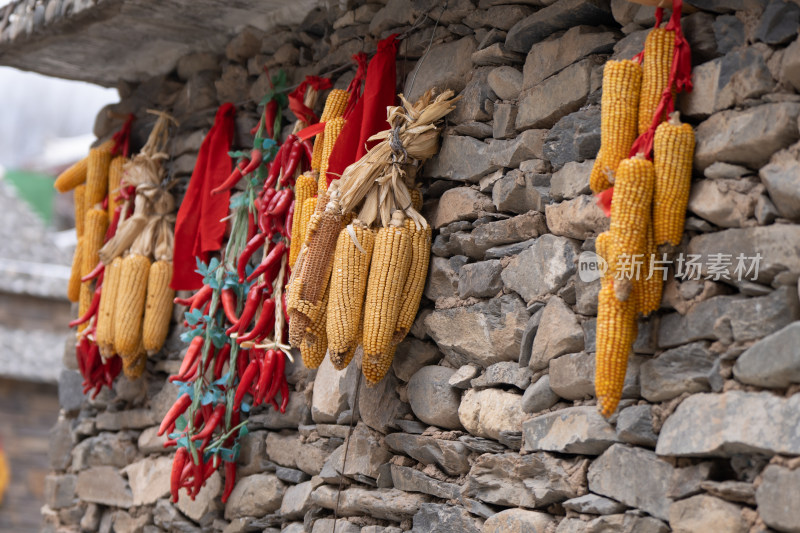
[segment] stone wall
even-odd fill
[[[425,210],[436,230],[424,305],[408,339],[399,347],[392,371],[378,387],[356,389],[356,366],[337,373],[327,361],[315,372],[296,364],[287,370],[293,390],[287,414],[254,410],[240,462],[238,485],[226,506],[219,499],[221,480],[216,474],[196,501],[168,502],[169,453],[164,451],[155,429],[177,392],[165,379],[180,363],[177,325],[163,353],[149,360],[145,379],[132,383],[123,378],[93,401],[82,397],[74,369],[61,382],[62,416],[54,431],[45,521],[47,531],[209,531],[328,532],[340,532],[611,532],[800,531],[799,359],[796,351],[800,224],[800,132],[800,46],[797,3],[772,0],[729,2],[693,0],[682,25],[693,49],[695,91],[678,105],[697,132],[695,178],[682,251],[695,254],[762,255],[756,281],[669,280],[657,316],[641,322],[619,411],[607,422],[596,413],[593,384],[598,282],[583,282],[576,274],[579,253],[594,250],[594,237],[609,225],[589,194],[588,175],[600,142],[600,97],[603,63],[610,58],[629,58],[640,50],[654,11],[619,0],[545,0],[517,4],[487,0],[451,0],[434,33],[435,8],[400,47],[401,79],[405,79],[433,35],[434,46],[420,68],[410,97],[433,85],[451,87],[465,95],[448,122],[440,154],[424,168]],[[173,111],[182,123],[171,148],[170,173],[185,182],[217,104],[225,100],[240,104],[237,145],[245,147],[267,81],[261,67],[285,67],[294,81],[344,65],[355,51],[373,49],[377,38],[408,29],[430,3],[420,0],[391,0],[311,13],[300,26],[264,35],[245,29],[220,54],[186,55],[171,74],[120,86],[121,102],[112,110],[140,112],[135,134],[141,140],[151,125],[141,110],[154,106]],[[116,126],[101,112],[95,132],[104,137]],[[334,81],[341,88],[353,77],[350,70]]]

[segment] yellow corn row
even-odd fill
[[[656,246],[664,244],[679,246],[683,233],[686,209],[690,192],[692,165],[695,141],[694,131],[690,125],[680,123],[679,114],[676,112],[671,115],[670,120],[659,125],[655,132],[654,147],[655,182],[653,212],[654,236]]]
[[[81,275],[82,261],[81,263],[82,247],[82,239],[79,238],[74,252],[71,270],[70,278],[68,283],[67,296],[70,302],[78,302],[80,297]]]
[[[85,204],[87,211],[103,201],[108,192],[108,173],[111,160],[111,152],[102,148],[94,148],[89,151],[86,181]]]
[[[105,269],[103,285],[97,317],[97,327],[95,335],[95,339],[101,354],[105,359],[113,356],[115,352],[114,343],[114,316],[121,273],[122,257],[116,257]]]
[[[327,314],[327,337],[331,360],[343,361],[346,354],[355,348],[359,342],[358,332],[359,328],[375,238],[374,232],[364,224],[357,220],[340,232],[336,246],[330,284],[330,293]]]
[[[146,302],[143,321],[142,340],[144,349],[149,356],[157,353],[162,347],[167,335],[172,314],[174,290],[169,287],[172,277],[172,261],[159,260],[150,265],[147,286]]]
[[[344,118],[338,117],[327,120],[324,131],[323,147],[320,166],[320,171],[318,185],[318,192],[320,193],[327,190],[327,179],[326,175],[328,166],[329,159],[336,141],[345,123]]]
[[[409,231],[404,224],[404,214],[400,211],[395,211],[389,226],[381,228],[376,236],[366,295],[362,343],[364,348],[364,357],[362,363],[362,370],[365,377],[370,384],[378,383],[385,375],[391,365],[394,352],[392,340],[403,300],[403,291],[410,269],[412,257],[412,240]]]
[[[94,291],[92,287],[92,282],[85,282],[80,284],[78,303],[78,317],[82,317],[89,309],[94,295]],[[79,333],[85,330],[91,322],[90,320],[89,322],[85,322],[77,326],[77,330]]]
[[[99,257],[98,253],[103,244],[109,222],[107,212],[98,206],[88,210],[86,214],[81,259],[81,276],[85,276],[91,272],[99,263]]]
[[[327,349],[326,316],[329,296],[329,291],[326,291],[322,304],[323,308],[321,313],[316,320],[308,321],[306,325],[306,331],[299,346],[301,353],[301,357],[305,366],[310,369],[318,368],[325,356]]]
[[[326,122],[330,119],[343,116],[350,95],[347,91],[339,89],[333,89],[328,96],[322,113],[320,117],[320,122]],[[311,166],[313,170],[320,170],[322,158],[322,151],[324,144],[324,132],[317,135],[313,148]]]
[[[633,281],[631,277],[636,273],[630,266],[636,261],[641,261],[646,251],[646,236],[649,223],[655,178],[653,164],[639,154],[635,157],[623,160],[618,168],[611,208],[610,232],[613,242],[609,264],[611,271],[616,274],[615,287],[617,298],[621,301],[626,301],[633,290]]]
[[[60,193],[64,193],[69,191],[82,184],[86,181],[86,177],[88,165],[88,155],[62,172],[56,179],[54,183],[54,188]]]
[[[303,208],[307,199],[315,195],[317,191],[317,182],[313,177],[307,174],[303,174],[298,177],[295,186],[295,208],[292,221],[292,230],[290,246],[289,262],[289,266],[293,267],[303,243],[304,230],[302,222],[304,218]]]
[[[611,416],[616,409],[621,397],[629,354],[637,334],[636,303],[633,298],[623,302],[616,298],[614,286],[617,280],[607,280],[601,289],[598,299],[598,315],[597,322],[595,387],[598,409],[605,418]]]
[[[620,161],[627,157],[637,136],[637,119],[642,81],[642,69],[639,64],[629,60],[615,61],[611,60],[605,63],[603,75],[603,90],[601,104],[601,146],[590,176],[590,185],[593,192],[598,193],[610,187]]]
[[[417,313],[424,288],[428,270],[430,255],[432,230],[430,226],[417,229],[412,219],[406,219],[405,226],[411,237],[411,262],[408,275],[402,292],[403,296],[392,343],[397,344],[403,340],[412,326]]]
[[[350,349],[345,352],[336,354],[329,351],[329,356],[332,364],[336,370],[342,370],[347,367],[353,358],[360,344],[360,340],[363,336],[363,306],[362,309],[362,313],[359,319],[357,332],[356,336],[357,342],[354,343]]]
[[[124,156],[117,156],[112,159],[109,166],[108,175],[108,207],[109,219],[113,218],[114,211],[119,203],[114,199],[119,195],[121,182],[123,174],[123,167],[127,160]]]
[[[75,222],[76,234],[78,238],[82,237],[84,232],[85,216],[86,212],[85,207],[85,185],[79,185],[74,190],[73,197]]]
[[[673,56],[675,41],[675,35],[674,31],[661,28],[653,28],[645,39],[642,85],[638,116],[638,131],[640,135],[649,129],[653,121],[655,112],[664,91],[668,85]]]
[[[646,254],[643,262],[641,278],[635,288],[638,302],[637,310],[646,316],[660,307],[664,279],[663,278],[663,272],[654,268],[657,257],[657,250],[654,239],[653,232],[653,223],[649,224],[646,239]]]
[[[139,352],[142,341],[142,325],[150,266],[150,260],[145,256],[138,254],[131,254],[123,259],[120,270],[120,278],[116,298],[116,303],[114,313],[114,345],[118,353],[124,360],[135,357]]]
[[[308,231],[308,227],[312,216],[315,213],[318,202],[318,198],[316,195],[306,199],[303,203],[301,217],[299,221],[299,241],[302,249],[302,245],[306,240]]]

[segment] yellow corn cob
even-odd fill
[[[301,246],[305,242],[307,235],[308,227],[311,217],[315,213],[318,200],[318,196],[313,196],[308,198],[303,202],[302,211],[302,216],[299,222],[299,228],[300,232],[299,237]]]
[[[99,308],[97,316],[97,326],[95,337],[101,355],[105,358],[112,357],[115,352],[114,345],[114,314],[121,273],[122,257],[116,257],[105,269],[104,278]]]
[[[82,282],[79,289],[78,310],[78,317],[82,317],[89,309],[94,295],[94,291],[92,286],[92,282]],[[80,324],[76,327],[79,333],[83,331],[87,328],[91,321]]]
[[[638,311],[646,316],[660,307],[663,284],[663,272],[659,270],[654,269],[655,265],[654,261],[658,258],[653,233],[653,223],[649,224],[646,239],[646,253],[642,268],[641,278],[635,288],[638,302]]]
[[[317,190],[317,182],[313,177],[307,174],[304,174],[298,177],[295,186],[295,208],[292,221],[292,232],[290,246],[289,263],[290,267],[293,267],[303,243],[303,226],[302,221],[304,217],[303,209],[305,200],[316,194]]]
[[[124,156],[117,156],[112,159],[109,166],[108,175],[108,207],[109,219],[113,218],[114,209],[120,204],[114,199],[118,196],[123,173],[123,167],[127,160]]]
[[[631,267],[635,261],[642,261],[646,252],[646,240],[647,228],[649,224],[655,177],[652,163],[637,153],[636,157],[623,160],[619,166],[615,183],[611,209],[610,233],[613,241],[609,266],[616,275],[615,288],[617,298],[621,301],[626,301],[633,288],[633,277],[637,271]]]
[[[422,210],[423,203],[423,199],[421,191],[417,188],[414,188],[409,191],[411,197],[412,203],[412,207],[418,212]]]
[[[123,358],[123,372],[129,380],[134,380],[139,379],[143,374],[146,366],[147,354],[141,350],[136,355],[127,358]]]
[[[318,368],[325,356],[327,349],[326,318],[329,295],[327,290],[322,301],[323,310],[316,320],[306,322],[306,332],[299,346],[303,362],[306,367],[310,369]]]
[[[397,344],[403,340],[412,326],[417,313],[424,288],[428,270],[431,246],[431,226],[417,229],[414,221],[409,218],[405,222],[405,226],[411,237],[412,252],[409,273],[402,291],[403,296],[392,343]]]
[[[54,183],[54,187],[58,192],[63,193],[67,192],[82,184],[86,181],[86,176],[88,164],[88,155],[62,172],[56,179]]]
[[[99,263],[99,257],[98,253],[103,244],[106,232],[109,224],[107,212],[99,207],[89,209],[86,214],[81,259],[81,276],[85,276],[91,272]]]
[[[638,131],[640,135],[649,129],[653,121],[655,112],[664,91],[668,84],[673,57],[675,41],[675,35],[674,31],[661,28],[653,28],[645,39],[642,85],[639,107],[638,120]]]
[[[73,197],[75,222],[76,234],[78,238],[82,237],[84,232],[85,216],[86,211],[85,208],[85,185],[79,185],[74,190]]]
[[[87,211],[103,201],[107,194],[108,190],[108,173],[111,160],[111,152],[102,148],[94,148],[89,151],[86,181],[85,204]]]
[[[615,296],[614,284],[618,281],[610,279],[603,283],[598,299],[595,386],[598,409],[603,416],[607,418],[615,411],[621,397],[629,354],[637,333],[636,303],[633,298],[621,303]]]
[[[114,313],[114,345],[119,355],[125,360],[137,356],[142,340],[142,325],[150,266],[150,260],[145,256],[138,254],[131,254],[123,259],[120,270],[120,276]]]
[[[322,113],[320,117],[320,122],[326,122],[330,119],[343,116],[350,95],[347,91],[339,89],[333,89],[328,96]],[[322,152],[324,144],[324,132],[317,135],[313,148],[311,166],[313,170],[320,170],[322,158]]]
[[[671,115],[670,120],[659,125],[655,133],[654,146],[655,183],[653,217],[655,245],[669,244],[675,246],[679,245],[683,234],[685,216],[691,185],[692,160],[694,151],[695,140],[694,131],[690,125],[680,123],[679,116],[677,112]]]
[[[363,307],[360,319],[359,320],[356,338],[357,340],[350,349],[343,353],[335,354],[329,351],[329,357],[333,366],[337,370],[342,370],[347,367],[353,358],[357,350],[360,345],[360,341],[363,336]]]
[[[637,119],[642,78],[642,69],[639,64],[629,60],[615,61],[611,60],[605,63],[603,75],[603,90],[601,104],[601,149],[597,157],[590,176],[590,185],[593,192],[597,193],[610,187],[619,162],[627,157],[637,136]]]
[[[378,383],[385,375],[391,365],[394,352],[392,340],[404,297],[403,292],[411,265],[412,255],[412,241],[410,233],[404,224],[404,214],[400,211],[395,211],[389,226],[380,229],[376,236],[366,295],[362,343],[364,347],[362,370],[367,381],[371,384]]]
[[[344,125],[344,118],[338,117],[327,120],[324,131],[324,140],[320,166],[320,170],[318,186],[318,192],[320,193],[327,190],[327,179],[326,175],[330,156],[336,141]],[[335,180],[339,176],[334,176]]]
[[[82,239],[79,238],[74,252],[70,277],[68,284],[67,296],[70,302],[78,302],[80,297],[81,274],[82,262],[81,264],[82,244]]]
[[[327,316],[327,337],[331,360],[342,361],[347,353],[359,343],[358,332],[375,238],[374,233],[364,224],[357,220],[340,232],[336,245],[330,285],[330,292]]]
[[[172,277],[172,265],[171,261],[158,260],[150,265],[147,287],[146,304],[144,314],[142,336],[143,346],[149,356],[158,352],[163,345],[167,335],[172,314],[174,290],[169,287]]]

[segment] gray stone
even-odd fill
[[[463,181],[471,183],[476,183],[484,176],[500,168],[497,164],[491,163],[488,156],[488,144],[473,138],[462,135],[444,135],[438,154],[431,158],[424,167],[425,175],[429,177],[442,178],[455,181]]]
[[[482,259],[488,250],[499,245],[524,241],[538,237],[547,231],[544,214],[534,211],[502,220],[488,222],[477,227],[470,233],[454,233],[450,241],[458,245],[461,252],[475,259]]]
[[[624,504],[608,498],[589,493],[566,501],[562,505],[567,509],[579,513],[585,514],[602,515],[609,515],[623,512],[628,508]]]
[[[772,334],[762,339],[742,353],[736,361],[733,370],[736,379],[744,383],[761,387],[776,388],[784,388],[793,383],[800,382],[800,355],[797,350],[800,340],[800,323],[795,322]]]
[[[576,262],[579,251],[579,245],[573,240],[548,234],[538,238],[532,245],[513,258],[503,272],[502,277],[505,287],[520,294],[526,302],[540,301],[547,295],[555,292],[564,285],[569,277],[573,275],[576,269]]]
[[[120,433],[103,432],[96,436],[83,440],[72,450],[72,467],[76,470],[82,470],[88,467],[99,466],[113,466],[121,468],[133,461],[138,450],[132,439],[132,435],[126,432]]]
[[[745,33],[744,24],[735,15],[722,15],[716,17],[712,25],[714,34],[717,44],[717,48],[719,52],[724,54],[729,52],[735,48],[741,46],[745,41]]]
[[[158,426],[153,426],[142,431],[138,439],[137,447],[141,453],[148,454],[159,453],[163,452],[165,448],[164,443],[168,440],[168,436],[166,434],[159,436],[157,434],[158,430]]]
[[[796,90],[800,90],[800,38],[794,41],[787,47],[782,60],[780,75],[780,80],[794,87]]]
[[[752,483],[740,481],[728,480],[723,482],[711,481],[703,481],[700,486],[702,490],[706,491],[710,494],[728,501],[740,502],[754,505],[756,504],[755,495],[755,488]]]
[[[298,469],[312,476],[319,475],[328,457],[338,446],[338,441],[331,439],[319,439],[314,441],[300,442],[288,450],[294,457],[294,461]],[[268,440],[268,450],[274,451],[274,448]]]
[[[117,412],[105,411],[99,414],[96,418],[97,429],[103,431],[118,431],[124,429],[142,429],[160,422],[161,420],[151,409],[130,409]]]
[[[611,52],[616,41],[616,37],[614,33],[592,26],[585,26],[573,26],[558,38],[546,40],[533,45],[527,55],[525,63],[523,88],[528,89],[540,83],[550,76],[558,72],[572,64],[592,54],[602,54]]]
[[[434,310],[424,321],[430,335],[442,351],[459,365],[471,362],[483,367],[502,361],[515,361],[519,356],[519,346],[528,316],[524,303],[514,295],[509,294],[470,306]]]
[[[449,429],[460,429],[461,425],[458,416],[458,410],[460,403],[460,391],[449,384],[449,379],[455,373],[453,369],[440,366],[427,366],[422,368],[411,377],[408,387],[408,395],[412,410],[417,417],[427,424]]]
[[[219,58],[217,55],[205,52],[187,54],[178,60],[176,69],[179,77],[184,80],[188,80],[193,74],[204,71],[220,72]]]
[[[735,179],[754,173],[749,169],[739,165],[735,165],[723,162],[714,162],[702,172],[707,179]]]
[[[452,374],[448,380],[449,386],[461,389],[470,389],[470,383],[474,377],[478,374],[480,369],[474,365],[471,364],[462,366]]]
[[[297,484],[310,480],[311,476],[303,471],[279,466],[275,467],[275,474],[277,478],[288,483]]]
[[[472,71],[471,79],[464,89],[460,94],[461,98],[456,104],[456,108],[448,117],[453,123],[457,124],[480,121],[486,121],[491,120],[493,111],[492,107],[496,96],[488,79],[492,69],[488,68],[480,68]]]
[[[519,363],[520,367],[526,367],[529,365],[534,339],[540,325],[544,306],[537,304],[539,308],[532,314],[527,323],[524,330],[520,345],[520,350]]]
[[[481,533],[545,533],[554,523],[554,517],[545,513],[520,509],[507,509],[491,516],[484,524]]]
[[[520,96],[520,102],[516,125],[518,130],[533,128],[550,128],[563,117],[578,110],[585,102],[592,89],[592,72],[598,64],[597,56],[593,56],[570,66],[539,84],[524,91]]]
[[[563,409],[535,417],[523,423],[523,427],[525,438],[525,451],[548,451],[564,453],[591,455],[599,455],[618,440],[614,429],[598,412],[596,406],[582,406]]]
[[[311,411],[313,421],[319,423],[335,423],[340,415],[349,408],[350,395],[354,392],[354,382],[358,370],[353,364],[340,371],[335,369],[329,359],[325,358],[318,369],[314,383]]]
[[[481,122],[472,121],[454,125],[452,132],[453,136],[460,136],[473,137],[476,139],[485,139],[493,136],[494,129],[492,124]],[[451,185],[457,185],[457,183],[449,182],[449,178],[446,178]],[[473,178],[472,183],[476,182]],[[481,177],[476,179],[480,181]]]
[[[420,471],[415,469],[392,464],[391,467],[391,475],[394,487],[400,490],[427,494],[444,499],[457,499],[460,493],[460,487],[456,484],[439,481],[426,475]]]
[[[748,453],[800,455],[800,439],[794,430],[799,422],[798,407],[800,403],[800,394],[784,398],[765,392],[747,392],[734,390],[719,394],[695,394],[683,401],[672,415],[668,417],[660,432],[656,451],[659,455],[728,457],[738,454]]]
[[[297,468],[297,453],[301,445],[300,435],[296,433],[291,433],[287,431],[281,432],[266,432],[266,454],[268,459],[279,465],[290,468]],[[258,452],[259,448],[252,445],[250,453]]]
[[[357,524],[343,519],[334,520],[334,519],[323,518],[315,521],[310,533],[360,533],[361,529]]]
[[[282,518],[289,520],[300,518],[310,509],[312,488],[312,483],[308,481],[295,485],[289,486],[284,494],[280,509],[280,513]]]
[[[217,101],[222,102],[239,102],[248,98],[249,92],[248,74],[246,68],[237,64],[223,64],[222,75],[214,83],[217,93]]]
[[[222,491],[222,478],[219,470],[210,476],[194,499],[184,497],[180,498],[176,506],[180,510],[182,514],[194,521],[203,525],[210,521],[210,517],[214,516],[223,507],[219,498]]]
[[[393,433],[385,436],[385,444],[392,450],[399,453],[403,453],[426,465],[434,464],[447,474],[453,476],[461,475],[469,471],[470,466],[467,460],[468,451],[465,445],[458,441],[450,441],[437,439],[427,436]]]
[[[414,102],[430,87],[435,87],[441,91],[451,89],[457,92],[464,89],[468,75],[472,67],[472,54],[476,51],[477,43],[473,37],[469,36],[458,40],[433,46],[422,62],[422,58],[410,72],[404,93],[409,101]],[[409,85],[414,72],[416,72],[416,78],[412,89]],[[376,23],[376,18],[372,20],[370,27]]]
[[[522,54],[506,50],[503,43],[498,42],[490,45],[484,48],[479,48],[472,56],[472,62],[476,67],[485,66],[492,66],[522,63],[526,57]]]
[[[499,246],[488,249],[485,255],[486,259],[494,259],[514,256],[520,253],[534,243],[535,239],[530,239],[523,242]]]
[[[575,239],[584,240],[609,229],[610,218],[605,215],[594,197],[589,195],[582,195],[573,199],[546,206],[545,212],[549,229],[553,234]]]
[[[530,383],[532,372],[527,368],[522,368],[515,362],[504,362],[496,363],[488,367],[484,373],[479,378],[473,379],[471,384],[473,388],[481,388],[501,386],[513,386],[524,391]]]
[[[501,431],[520,431],[525,416],[521,408],[521,395],[508,392],[497,389],[488,389],[480,390],[470,389],[463,394],[458,411],[458,415],[462,425],[471,435],[499,440]]]
[[[576,297],[575,309],[579,314],[586,315],[596,315],[598,310],[597,304],[600,290],[602,285],[601,278],[588,282],[582,281],[579,275],[575,280],[575,299]]]
[[[132,492],[124,479],[116,468],[108,466],[98,466],[81,471],[78,475],[76,487],[77,497],[83,501],[123,508],[129,508],[134,505]]]
[[[261,42],[263,35],[260,31],[250,27],[246,27],[235,36],[228,44],[225,49],[226,56],[229,60],[239,62],[244,62],[249,58],[254,56],[261,50]]]
[[[482,455],[474,462],[462,491],[462,496],[471,497],[490,504],[512,507],[539,508],[575,497],[585,492],[587,460],[582,458],[562,459],[543,452],[524,455],[515,453],[487,454]]]
[[[551,187],[551,195],[556,200],[571,199],[581,195],[590,194],[589,179],[591,170],[594,165],[594,159],[581,162],[576,162],[572,161],[568,162],[559,170],[553,174],[550,181]]]
[[[515,137],[516,133],[516,126],[515,126],[518,109],[517,104],[505,103],[496,103],[494,107],[492,134],[493,139],[509,139]]]
[[[385,448],[380,446],[380,439],[381,435],[367,428],[365,424],[359,422],[350,437],[350,443],[347,447],[347,456],[342,470],[342,461],[334,462],[333,466],[341,473],[349,477],[361,475],[376,479],[378,476],[379,468],[391,459],[391,453]]]
[[[459,272],[459,297],[463,299],[471,297],[485,298],[497,295],[502,289],[503,285],[501,275],[503,267],[500,260],[490,260],[464,265]]]
[[[397,346],[397,354],[393,360],[392,368],[398,379],[407,382],[418,370],[424,366],[436,363],[441,358],[442,354],[433,343],[427,342],[411,337],[407,337]]]
[[[745,165],[750,168],[758,168],[765,164],[773,153],[797,140],[800,135],[798,131],[797,118],[800,111],[800,104],[786,102],[765,104],[739,111],[732,110],[716,113],[699,125],[696,132],[695,168],[702,171],[716,160]]]
[[[285,485],[272,474],[257,474],[238,480],[227,502],[224,515],[227,520],[248,516],[261,517],[269,513],[276,511],[280,508],[285,490]]]
[[[800,6],[792,3],[781,0],[771,0],[767,5],[760,17],[759,22],[754,31],[754,38],[765,43],[772,45],[778,45],[786,43],[795,37],[798,33],[798,27],[800,24]]]
[[[445,298],[454,297],[458,295],[459,274],[461,268],[468,262],[468,258],[463,256],[456,256],[449,258],[435,257],[431,258],[429,270],[424,291],[424,295],[429,299],[434,301]]]
[[[800,184],[800,163],[797,159],[797,155],[785,150],[775,154],[771,159],[769,164],[760,169],[759,175],[766,188],[773,203],[782,217],[793,219],[800,218],[800,194],[796,189]]]
[[[536,413],[548,409],[557,403],[559,399],[558,395],[550,387],[550,375],[544,375],[526,389],[521,402],[521,408],[526,413]]]
[[[271,434],[264,431],[252,431],[240,439],[240,452],[238,462],[237,475],[241,476],[245,476],[263,472],[274,467],[269,459],[267,451],[267,437]],[[280,435],[274,432],[272,439],[275,443],[284,441],[289,441],[290,439]],[[283,462],[288,462],[281,457],[280,458],[279,445],[273,445],[276,458]],[[291,459],[291,466],[295,466],[296,463]],[[293,444],[295,439],[291,439]]]
[[[598,25],[613,22],[609,3],[602,0],[560,0],[516,23],[509,31],[505,43],[508,50],[526,53],[531,49],[532,45],[557,31],[582,24]]]
[[[696,342],[663,352],[657,358],[644,362],[641,367],[641,395],[650,402],[658,402],[671,399],[685,393],[705,392],[710,390],[709,378],[716,356],[710,351],[708,342]]]
[[[421,505],[430,501],[430,496],[420,494],[408,493],[395,489],[366,489],[358,487],[348,488],[338,492],[337,487],[324,485],[314,490],[312,494],[312,503],[317,506],[332,510],[338,508],[338,516],[360,516],[365,515],[380,519],[384,519],[399,522],[410,518],[417,513]]]
[[[543,151],[545,157],[550,163],[556,172],[570,162],[579,162],[595,158],[600,148],[600,106],[592,105],[570,114],[560,120],[556,124],[549,132],[545,140]]]
[[[707,495],[698,495],[687,499],[675,502],[671,507],[669,513],[669,523],[674,533],[691,533],[699,531],[708,531],[715,530],[733,533],[746,533],[749,529],[742,516],[742,509],[738,506]]]
[[[263,428],[275,430],[295,428],[301,425],[312,424],[311,408],[306,399],[304,393],[292,390],[289,391],[289,401],[284,413],[273,409],[269,409],[250,416],[248,425],[252,424],[252,428]]]
[[[76,502],[75,497],[77,478],[74,474],[67,474],[61,475],[51,474],[44,477],[44,502],[52,509],[60,509],[72,506]]]
[[[51,430],[49,435],[50,439],[48,453],[49,464],[51,469],[56,470],[66,470],[70,463],[71,459],[71,451],[75,443],[75,438],[71,430],[71,425],[68,418],[60,417]]]
[[[550,386],[557,395],[563,398],[571,400],[582,400],[594,396],[595,355],[589,352],[582,352],[573,354],[567,354],[551,360],[549,366]],[[632,355],[629,360],[623,388],[623,398],[636,398],[640,395],[639,370],[645,358]]]
[[[133,463],[124,468],[133,497],[133,506],[154,504],[158,499],[168,495],[170,488],[170,475],[173,461],[171,457],[162,456],[155,458],[147,458]]]
[[[650,405],[636,405],[622,409],[619,413],[616,425],[617,436],[619,440],[633,445],[654,448],[657,442],[657,435],[653,432],[653,427],[651,409]]]
[[[549,365],[550,360],[563,354],[579,352],[584,348],[584,334],[576,316],[560,297],[552,296],[544,308],[540,325],[534,338],[529,366],[534,371],[542,370]]]
[[[410,414],[411,410],[408,404],[402,401],[398,393],[400,382],[392,373],[388,373],[380,383],[375,386],[371,386],[362,379],[358,400],[358,409],[360,418],[370,427],[382,433],[386,433],[396,428],[394,420],[404,418]],[[359,347],[356,353],[356,357],[363,357],[363,349]]]
[[[742,193],[735,190],[730,180],[702,180],[692,187],[688,205],[688,209],[699,216],[723,228],[742,227],[753,217],[757,199],[755,195]]]
[[[488,143],[488,153],[491,164],[507,168],[514,168],[518,167],[525,161],[535,158],[543,159],[543,148],[544,140],[547,134],[547,130],[537,129],[527,129],[513,139],[507,140],[490,140]]]
[[[498,97],[503,100],[516,100],[522,88],[523,75],[520,71],[510,66],[501,66],[492,70],[488,76],[488,82],[491,88]]]
[[[580,519],[570,518],[563,520],[556,529],[556,533],[629,533],[668,533],[671,529],[663,522],[654,518],[631,513],[600,516],[587,522]]]
[[[436,533],[444,533],[454,531],[469,533],[478,533],[481,531],[479,523],[467,513],[465,509],[455,506],[429,503],[421,504],[419,511],[413,516],[413,527],[412,532],[417,533],[427,532]]]
[[[448,224],[461,220],[475,220],[487,212],[495,212],[491,198],[470,187],[456,187],[447,191],[443,194],[431,219],[432,226],[437,229]]]
[[[630,506],[638,508],[658,518],[667,520],[672,500],[667,497],[669,485],[675,469],[668,463],[659,459],[654,452],[617,444],[607,449],[604,454],[594,461],[589,468],[588,475],[589,491],[609,497]],[[620,478],[627,480],[626,484],[619,482]]]
[[[85,398],[83,394],[83,379],[81,375],[78,371],[70,370],[61,370],[58,383],[59,406],[68,413],[76,412],[80,410]]]
[[[796,489],[800,481],[800,470],[792,470],[776,465],[770,465],[764,470],[762,482],[756,492],[756,498],[759,514],[766,524],[782,532],[793,533],[800,532],[800,495]]]

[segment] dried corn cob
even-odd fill
[[[68,284],[67,296],[70,302],[78,302],[80,297],[81,273],[82,263],[81,265],[82,243],[82,239],[79,238],[74,252],[70,277]]]
[[[328,96],[322,113],[319,121],[324,123],[333,118],[340,117],[343,115],[349,99],[349,92],[339,89],[332,89]],[[313,170],[321,170],[322,152],[324,144],[324,132],[317,135],[313,149],[311,165]]]
[[[694,131],[690,125],[680,123],[679,114],[676,112],[671,115],[670,120],[659,125],[655,133],[654,142],[654,150],[655,180],[653,218],[655,245],[667,244],[675,246],[679,245],[682,238],[686,210],[691,184],[692,161],[695,142]]]
[[[73,197],[75,222],[76,234],[78,238],[82,237],[84,232],[85,218],[86,211],[85,208],[85,185],[79,185],[74,190]]]
[[[89,309],[94,295],[94,291],[92,286],[92,282],[84,282],[80,284],[78,303],[78,317],[83,317]],[[77,330],[79,333],[84,331],[88,326],[90,322],[85,322],[77,326]]]
[[[331,360],[343,361],[347,353],[355,348],[359,342],[358,333],[375,237],[374,232],[357,220],[340,232],[336,246],[330,285],[330,292],[327,316],[327,337]]]
[[[94,148],[89,151],[86,181],[85,204],[87,211],[92,208],[97,204],[102,203],[108,192],[108,173],[111,160],[111,152],[102,148]]]
[[[108,175],[108,211],[110,220],[113,216],[114,210],[119,203],[116,200],[120,191],[119,191],[123,174],[123,166],[128,160],[123,156],[117,156],[112,159],[109,166]]]
[[[637,119],[642,76],[642,70],[639,64],[629,60],[617,61],[612,60],[605,64],[603,75],[603,89],[601,105],[601,149],[597,157],[590,176],[590,185],[593,192],[598,193],[610,187],[620,161],[627,157],[637,136]]]
[[[629,354],[637,333],[636,302],[632,298],[625,302],[619,301],[615,295],[614,285],[616,280],[608,280],[603,283],[598,299],[598,305],[595,384],[598,409],[603,416],[607,418],[615,411],[621,397]]]
[[[88,155],[62,172],[56,179],[54,183],[54,187],[58,192],[63,193],[67,192],[82,184],[86,181],[86,176],[88,165]]]
[[[120,270],[120,276],[114,313],[114,345],[119,355],[125,360],[138,355],[142,339],[142,325],[150,266],[150,260],[145,256],[138,254],[130,254],[123,259]]]
[[[337,139],[344,125],[344,118],[338,117],[327,120],[324,131],[324,140],[320,166],[320,171],[318,185],[318,192],[321,193],[327,190],[327,171],[329,159]]]
[[[143,374],[146,366],[147,356],[144,351],[140,351],[136,355],[128,358],[127,359],[123,358],[123,371],[126,377],[130,380],[135,380],[140,378]]]
[[[305,242],[311,217],[315,213],[318,202],[318,196],[313,196],[304,200],[302,207],[301,219],[299,221],[299,236],[301,248]]]
[[[374,384],[381,380],[390,367],[394,352],[392,340],[402,304],[403,292],[410,268],[412,257],[412,247],[411,236],[404,224],[405,215],[400,211],[395,211],[389,226],[381,228],[376,236],[365,301],[363,335],[364,357],[362,363],[362,370],[368,382]]]
[[[306,367],[310,369],[318,368],[325,356],[327,349],[326,318],[329,295],[327,290],[322,301],[323,310],[316,320],[307,322],[305,334],[299,346],[303,362]]]
[[[295,209],[293,215],[289,260],[289,266],[293,267],[303,243],[304,230],[302,221],[304,218],[304,214],[303,210],[305,201],[315,195],[317,191],[317,182],[311,175],[303,174],[298,177],[295,186]]]
[[[357,342],[346,352],[335,354],[329,351],[329,357],[333,366],[337,370],[342,370],[348,366],[360,345],[360,341],[363,336],[363,306],[362,308],[362,313],[359,319],[358,327],[356,336]]]
[[[149,270],[147,285],[146,303],[144,313],[142,337],[143,346],[148,355],[152,355],[158,352],[163,345],[167,335],[172,314],[174,291],[170,287],[172,276],[172,261],[159,260],[152,263]]]
[[[105,358],[112,357],[115,352],[114,343],[114,315],[121,273],[122,257],[116,257],[111,264],[106,266],[103,285],[97,319],[97,326],[95,338],[101,354]]]
[[[84,276],[90,273],[98,264],[100,259],[98,253],[103,244],[109,222],[107,212],[99,206],[88,209],[86,214],[81,259],[81,275]]]
[[[421,191],[417,188],[412,188],[409,192],[411,197],[413,209],[417,211],[421,211],[423,204],[423,199]]]
[[[650,31],[645,41],[642,84],[638,116],[638,131],[640,135],[649,129],[654,119],[654,113],[669,82],[669,76],[672,64],[675,41],[675,31],[659,28],[655,28]]]
[[[646,241],[646,253],[643,265],[644,270],[638,283],[635,288],[638,302],[637,310],[645,316],[658,309],[661,303],[663,283],[663,273],[655,269],[655,262],[657,254],[653,233],[654,229],[652,223],[648,225]]]
[[[412,326],[417,313],[424,288],[428,270],[431,246],[431,226],[417,229],[413,220],[406,218],[405,225],[411,237],[411,244],[412,252],[409,273],[402,291],[403,297],[393,337],[393,343],[397,344],[403,340]]]

